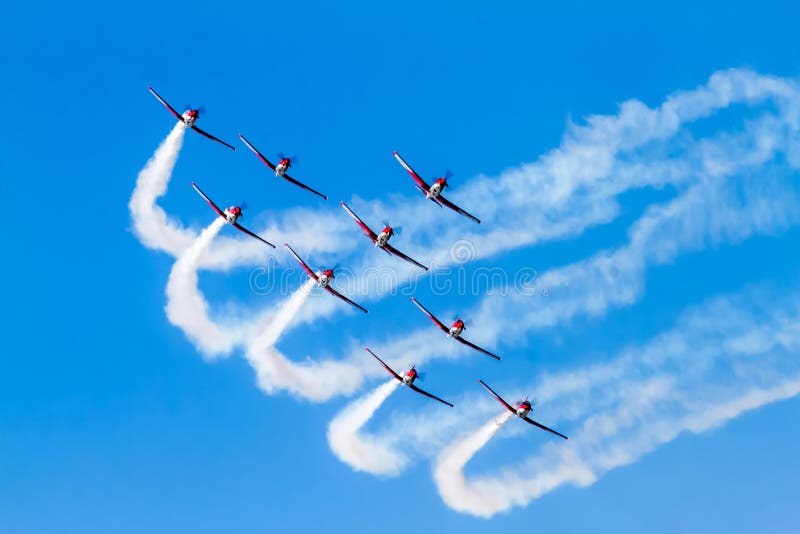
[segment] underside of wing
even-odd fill
[[[522,418],[527,422],[539,428],[552,433],[564,439],[568,439],[568,437],[556,431],[537,422],[533,420],[526,416],[526,417]]]
[[[191,128],[198,133],[231,149],[234,151],[237,149],[235,147],[223,141],[209,133],[203,130],[198,127],[193,125]]]
[[[428,267],[425,266],[413,259],[399,251],[392,246],[387,243],[383,248],[393,254],[425,270],[428,271]]]
[[[353,301],[329,286],[325,286],[325,288],[328,292],[337,297],[366,313],[368,313],[367,309]]]
[[[275,245],[267,241],[251,231],[241,225],[238,222],[233,224],[233,226],[244,233],[253,237],[273,248],[275,248]]]
[[[478,351],[495,359],[499,360],[502,358],[474,344],[459,336],[456,336],[455,339],[461,343]]]
[[[409,173],[423,193],[425,193],[429,190],[430,186],[420,177],[400,155],[396,151],[392,153],[394,156],[404,169]]]
[[[200,188],[192,181],[192,186],[201,197],[205,199],[205,200],[214,210],[220,217],[226,218],[224,213],[217,205],[212,202],[208,196],[204,194]]]
[[[347,205],[343,202],[339,202],[343,208],[350,216],[362,229],[370,239],[374,242],[377,238],[377,234],[370,229]]]
[[[449,329],[440,321],[429,311],[423,306],[413,297],[411,297],[412,302],[436,324],[440,329],[446,333],[449,333]]]
[[[439,195],[438,199],[437,199],[440,203],[449,208],[469,218],[480,225],[481,221],[477,218],[466,211],[462,209],[445,198],[443,196]]]
[[[329,198],[320,192],[291,177],[287,174],[284,174],[283,177],[286,180],[316,195],[326,200]]]
[[[183,117],[162,98],[152,87],[148,86],[148,90],[179,120],[183,121]]]
[[[373,352],[368,348],[364,349],[371,354],[393,377],[398,380],[402,382],[402,378],[393,370],[380,358]]]
[[[294,258],[299,262],[302,267],[310,277],[314,280],[318,282],[319,278],[317,276],[290,246],[286,242],[284,245],[289,251]]]
[[[506,409],[515,414],[516,414],[516,410],[503,399],[483,381],[479,379],[479,383],[493,395]]]
[[[267,166],[273,171],[275,171],[275,166],[248,141],[243,135],[239,134],[239,137],[252,152]]]
[[[409,384],[409,387],[413,390],[421,394],[438,401],[451,407],[454,405],[438,397],[423,390],[419,388],[413,384]]]

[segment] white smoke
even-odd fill
[[[329,445],[338,458],[352,467],[357,471],[363,471],[377,475],[396,475],[405,467],[405,461],[403,455],[383,445],[373,438],[360,435],[360,430],[371,418],[391,393],[395,391],[401,383],[395,379],[391,379],[368,394],[350,403],[330,422],[327,433]]]
[[[489,441],[512,416],[511,412],[505,411],[503,413],[491,419],[475,431],[461,437],[456,441],[443,448],[435,462],[433,473],[433,477],[442,498],[448,506],[458,511],[474,513],[478,510],[483,510],[487,503],[493,499],[493,495],[478,490],[468,483],[463,472],[464,467],[475,454],[486,445]]]
[[[195,236],[190,232],[184,229],[180,223],[170,218],[157,202],[165,193],[182,146],[186,128],[185,123],[177,122],[169,135],[165,138],[140,172],[129,203],[129,209],[132,219],[134,232],[142,244],[153,249],[164,251],[177,258],[191,243]]]
[[[199,259],[225,224],[225,220],[218,216],[178,258],[171,269],[166,288],[167,303],[165,309],[169,321],[180,328],[202,353],[210,357],[215,355],[228,353],[232,349],[234,341],[229,330],[211,320],[208,314],[208,303],[198,289],[197,266]]]

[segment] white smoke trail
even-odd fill
[[[268,393],[283,389],[312,401],[321,402],[340,394],[351,393],[360,386],[363,378],[357,365],[332,360],[322,361],[292,362],[273,347],[300,310],[316,283],[310,279],[282,305],[272,315],[261,332],[249,343],[246,358],[256,372],[259,386]]]
[[[134,231],[141,243],[150,248],[164,251],[177,258],[191,243],[195,236],[183,228],[180,223],[168,217],[165,211],[157,205],[157,200],[165,194],[182,145],[186,129],[184,123],[178,122],[167,137],[163,141],[138,175],[136,185],[129,202],[129,209],[132,219]]]
[[[197,291],[197,266],[199,259],[227,221],[218,217],[210,224],[176,261],[171,270],[166,287],[167,302],[165,309],[169,321],[183,330],[201,352],[210,357],[215,355],[228,353],[232,348],[234,341],[229,330],[211,321],[208,315],[208,304],[203,296]]]
[[[516,457],[515,462],[478,477],[466,477],[463,471],[466,464],[492,435],[491,428],[483,427],[474,433],[450,443],[453,432],[469,422],[466,415],[455,412],[442,414],[434,410],[395,415],[390,429],[370,438],[386,449],[429,455],[431,450],[442,450],[434,465],[435,480],[445,502],[460,511],[484,518],[523,505],[564,484],[587,486],[612,469],[638,461],[643,456],[686,432],[699,433],[719,426],[747,411],[800,394],[800,308],[797,289],[786,294],[785,287],[777,297],[775,292],[763,289],[715,299],[685,312],[674,327],[643,344],[624,350],[611,360],[545,376],[524,388],[535,392],[547,409],[547,423],[564,426],[571,439],[567,442],[547,440],[541,448]],[[488,408],[479,402],[484,396],[462,400],[473,407],[472,416],[484,414]],[[409,437],[409,425],[420,431]]]
[[[405,466],[406,460],[404,456],[388,447],[383,446],[373,438],[363,436],[358,433],[389,396],[401,383],[395,379],[391,379],[367,395],[352,402],[343,409],[329,424],[327,436],[330,447],[339,459],[351,466],[355,471],[363,471],[377,475],[397,475]]]
[[[467,481],[463,472],[465,466],[489,441],[513,415],[506,411],[496,417],[493,417],[477,430],[461,438],[444,448],[436,460],[433,471],[433,477],[442,498],[448,506],[458,511],[467,512],[482,508],[488,500],[492,499],[492,495],[487,495],[480,491],[476,491]]]

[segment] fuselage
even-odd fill
[[[231,206],[224,210],[225,218],[228,224],[235,224],[242,215],[242,211],[240,207],[235,207]]]
[[[402,381],[403,385],[410,385],[414,383],[418,376],[418,374],[414,367],[404,374]]]
[[[453,324],[449,330],[448,335],[452,337],[456,337],[460,336],[464,329],[465,328],[464,323],[461,319],[457,319]]]
[[[431,198],[435,199],[441,194],[445,187],[447,187],[447,182],[445,178],[439,178],[433,183],[426,194],[426,198],[431,199]]]
[[[530,402],[526,400],[516,404],[516,412],[515,412],[518,417],[525,418],[529,414],[531,410],[531,406]]]
[[[291,165],[291,161],[287,158],[283,158],[276,166],[275,171],[276,175],[283,177],[286,173]]]
[[[382,247],[387,243],[392,236],[394,232],[390,226],[387,226],[380,232],[376,238],[375,242],[375,246]]]
[[[327,269],[321,273],[318,277],[318,285],[323,288],[327,287],[331,281],[334,277],[333,271],[331,269]]]
[[[192,127],[195,123],[199,116],[199,110],[185,110],[182,116],[183,121],[187,126]]]

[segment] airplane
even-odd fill
[[[206,132],[195,125],[195,122],[199,119],[200,113],[200,109],[188,109],[181,114],[180,114],[163,99],[152,87],[148,86],[148,90],[180,121],[181,121],[188,127],[200,134],[229,148],[235,151],[235,147]]]
[[[421,389],[414,385],[415,380],[419,378],[419,374],[416,370],[414,365],[407,371],[406,371],[402,377],[393,370],[373,352],[369,348],[365,348],[390,374],[402,384],[419,393],[449,406],[453,408],[453,404],[450,403]]]
[[[313,272],[308,266],[286,242],[284,245],[301,265],[308,275],[311,278],[322,288],[326,290],[330,293],[356,307],[366,313],[368,313],[366,309],[343,295],[329,286],[330,282],[334,277],[334,269],[324,269],[319,275]]]
[[[355,221],[364,231],[367,237],[369,237],[375,246],[380,248],[389,254],[397,256],[427,271],[429,269],[415,260],[407,256],[388,244],[388,240],[394,235],[395,231],[391,226],[385,226],[383,230],[378,234],[371,230],[344,202],[340,202],[343,208]]]
[[[232,206],[222,210],[210,200],[194,182],[191,183],[193,187],[206,201],[219,216],[226,220],[226,222],[242,232],[255,238],[273,248],[275,248],[275,245],[267,241],[256,234],[245,228],[238,223],[238,219],[243,215],[243,210],[241,206]]]
[[[290,182],[312,193],[317,195],[326,200],[329,198],[327,196],[302,183],[286,174],[292,163],[291,159],[287,157],[282,157],[277,166],[273,164],[250,143],[246,139],[243,135],[239,134],[239,137],[254,154],[266,165],[275,172],[276,176],[281,177]]]
[[[417,188],[425,195],[425,198],[433,201],[441,207],[443,205],[469,218],[478,224],[482,223],[479,219],[454,204],[441,196],[442,191],[448,186],[447,181],[450,175],[443,177],[437,178],[432,185],[428,185],[402,158],[396,150],[393,154],[398,161],[412,177],[416,183]]]
[[[485,388],[508,410],[518,417],[535,426],[552,433],[566,440],[568,437],[531,419],[528,416],[532,408],[532,403],[527,398],[520,402],[515,403],[514,408],[504,400],[484,382],[479,379],[478,382]]]
[[[448,337],[451,337],[461,343],[500,361],[500,357],[482,348],[477,346],[461,337],[462,332],[465,330],[465,326],[464,321],[458,318],[449,329],[428,310],[423,306],[413,297],[411,297],[412,302],[426,314],[442,331],[446,333]]]

